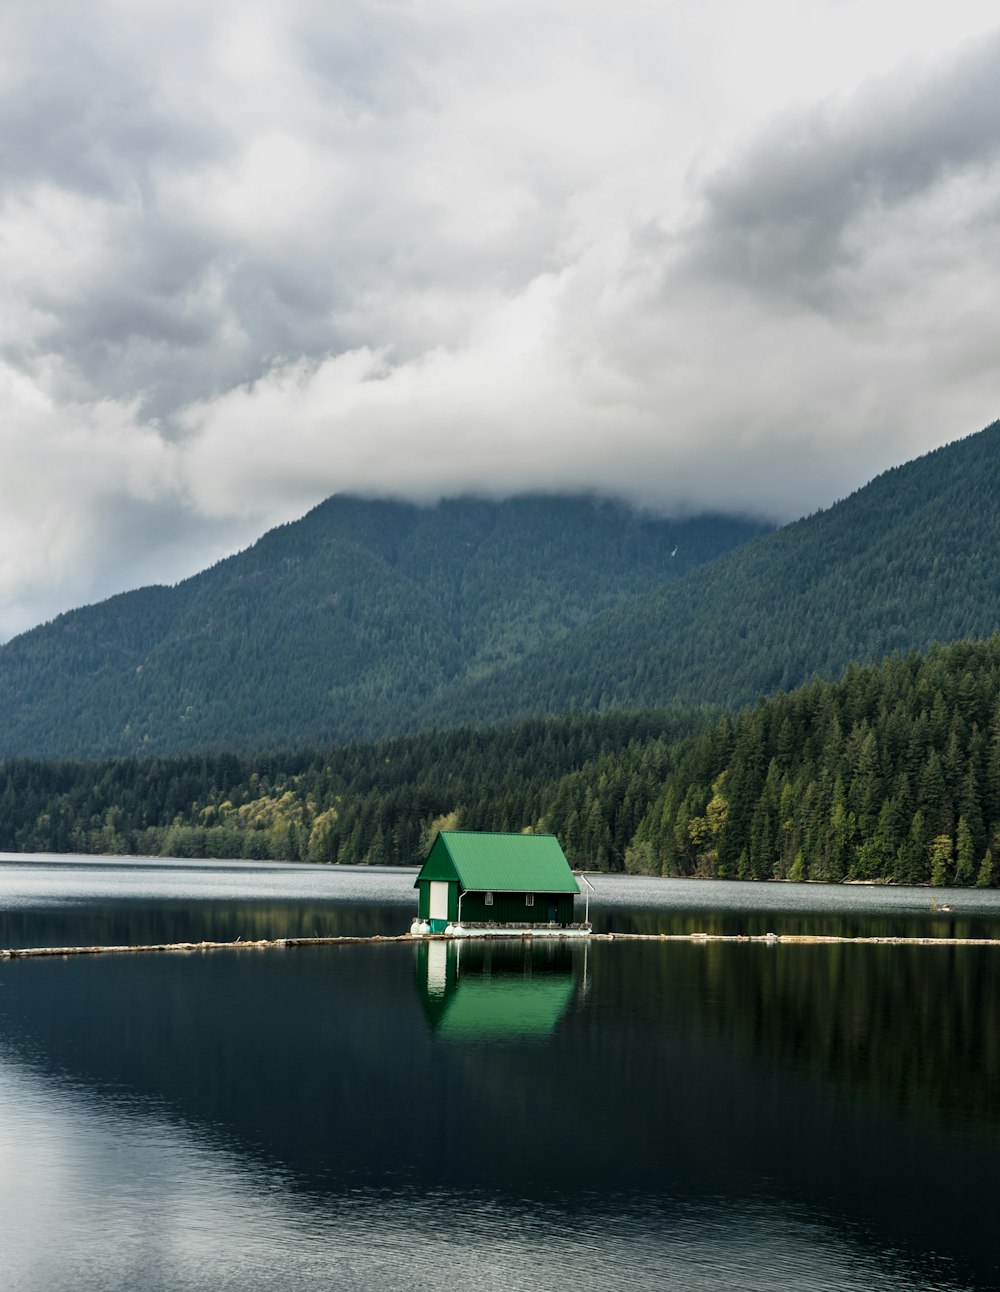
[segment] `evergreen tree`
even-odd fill
[[[955,872],[955,881],[959,886],[971,882],[974,865],[974,844],[973,837],[965,816],[959,819],[957,838]]]

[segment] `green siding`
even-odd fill
[[[527,906],[524,893],[506,893],[495,891],[493,905],[485,905],[485,892],[469,892],[462,897],[461,908],[462,920],[475,923],[491,922],[525,924],[550,923],[550,904],[556,907],[554,923],[564,924],[573,922],[573,895],[540,893],[534,894],[534,905]]]
[[[472,891],[519,892],[578,894],[580,890],[557,840],[553,835],[531,835],[450,831],[440,832],[414,885],[418,887],[423,880],[457,878],[463,889]]]
[[[467,892],[461,895],[461,920],[479,923],[572,923],[574,914],[574,904],[572,895],[556,893],[534,893],[534,904],[529,906],[523,893],[506,893],[495,891],[493,905],[486,905],[484,892]],[[430,880],[418,879],[418,919],[429,920],[430,902]],[[449,883],[448,920],[457,921],[459,917],[459,888],[457,883]],[[550,909],[555,906],[555,920],[550,922]]]

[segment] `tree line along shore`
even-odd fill
[[[579,714],[350,744],[326,750],[278,750],[256,755],[223,752],[164,758],[73,762],[16,758],[0,763],[0,850],[265,859],[351,864],[417,864],[439,827],[555,832],[573,865],[654,875],[994,886],[1000,878],[1000,633],[866,666],[851,666],[838,683],[816,681],[732,715],[708,711]]]

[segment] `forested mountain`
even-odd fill
[[[211,755],[80,764],[9,760],[0,766],[0,850],[44,850],[414,864],[424,857],[435,825],[476,829],[553,831],[575,865],[669,875],[995,885],[1000,872],[1000,633],[985,641],[960,643],[866,667],[852,666],[838,684],[817,681],[732,717],[618,713],[531,720],[519,725],[405,737],[326,751],[255,756]]]
[[[353,739],[411,728],[420,706],[458,680],[479,677],[571,632],[597,613],[679,576],[766,529],[759,523],[720,516],[668,521],[638,514],[617,503],[592,498],[531,496],[500,502],[460,498],[424,508],[405,503],[334,496],[301,520],[267,533],[254,547],[173,588],[148,587],[60,617],[0,647],[0,754],[91,757],[213,748],[256,749]]]
[[[684,752],[635,833],[630,850],[631,866],[664,874],[698,874],[739,878],[844,879],[993,885],[1000,873],[1000,633],[982,642],[961,642],[872,667],[851,666],[839,684],[816,683],[765,701],[736,718],[722,718]]]
[[[619,504],[587,498],[524,497],[504,502],[452,500],[427,508],[396,502],[333,497],[300,521],[266,534],[254,547],[173,588],[147,588],[59,618],[0,647],[0,755],[98,756],[297,746],[588,710],[715,706],[733,708],[816,677],[837,678],[850,663],[993,632],[1000,624],[1000,423],[885,474],[834,507],[769,534],[752,522],[714,516],[674,523],[638,515]]]
[[[614,707],[715,704],[734,708],[817,677],[837,678],[852,661],[871,662],[896,651],[925,650],[932,642],[984,636],[1000,627],[1000,422],[985,430],[886,473],[835,506],[742,546],[683,579],[606,612],[563,640],[481,678],[462,679],[426,704],[417,721],[426,726],[447,721],[498,721],[522,714]]]

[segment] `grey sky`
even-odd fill
[[[446,492],[600,488],[659,509],[736,508],[785,520],[835,500],[886,467],[978,428],[1000,415],[1000,97],[1000,38],[991,4],[968,0],[925,8],[895,0],[677,0],[673,3],[521,0],[95,0],[7,2],[0,14],[0,638],[69,607],[145,581],[181,578],[338,489],[431,498]]]

